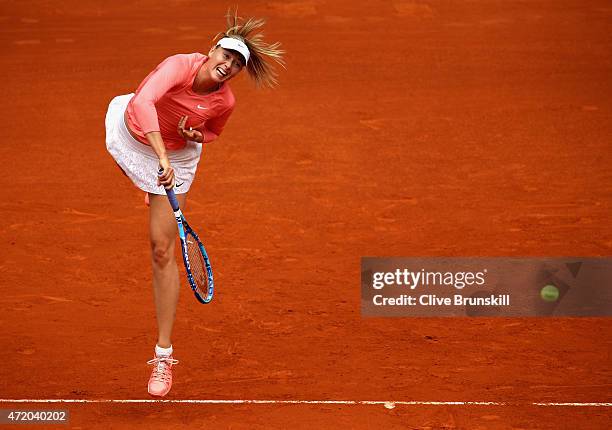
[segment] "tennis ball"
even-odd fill
[[[559,291],[557,287],[551,284],[550,284],[543,287],[540,292],[540,295],[543,300],[549,302],[553,302],[557,300],[558,300],[559,295]]]

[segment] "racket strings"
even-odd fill
[[[192,276],[199,292],[204,298],[207,291],[208,277],[203,256],[198,243],[193,237],[187,237],[187,247],[188,255]]]

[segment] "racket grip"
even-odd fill
[[[179,209],[179,204],[177,199],[173,188],[167,189],[164,187],[171,206],[174,212],[178,211]],[[158,176],[161,176],[163,173],[163,168],[160,167],[158,170]]]

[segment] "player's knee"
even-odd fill
[[[174,259],[173,250],[173,243],[166,240],[151,240],[151,248],[153,264],[154,264],[160,267],[164,267],[170,263]]]

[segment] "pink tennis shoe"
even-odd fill
[[[172,384],[172,366],[179,363],[179,361],[172,358],[172,356],[156,356],[155,358],[148,361],[147,364],[153,365],[153,369],[148,384],[148,393],[153,396],[163,397],[170,391]]]

